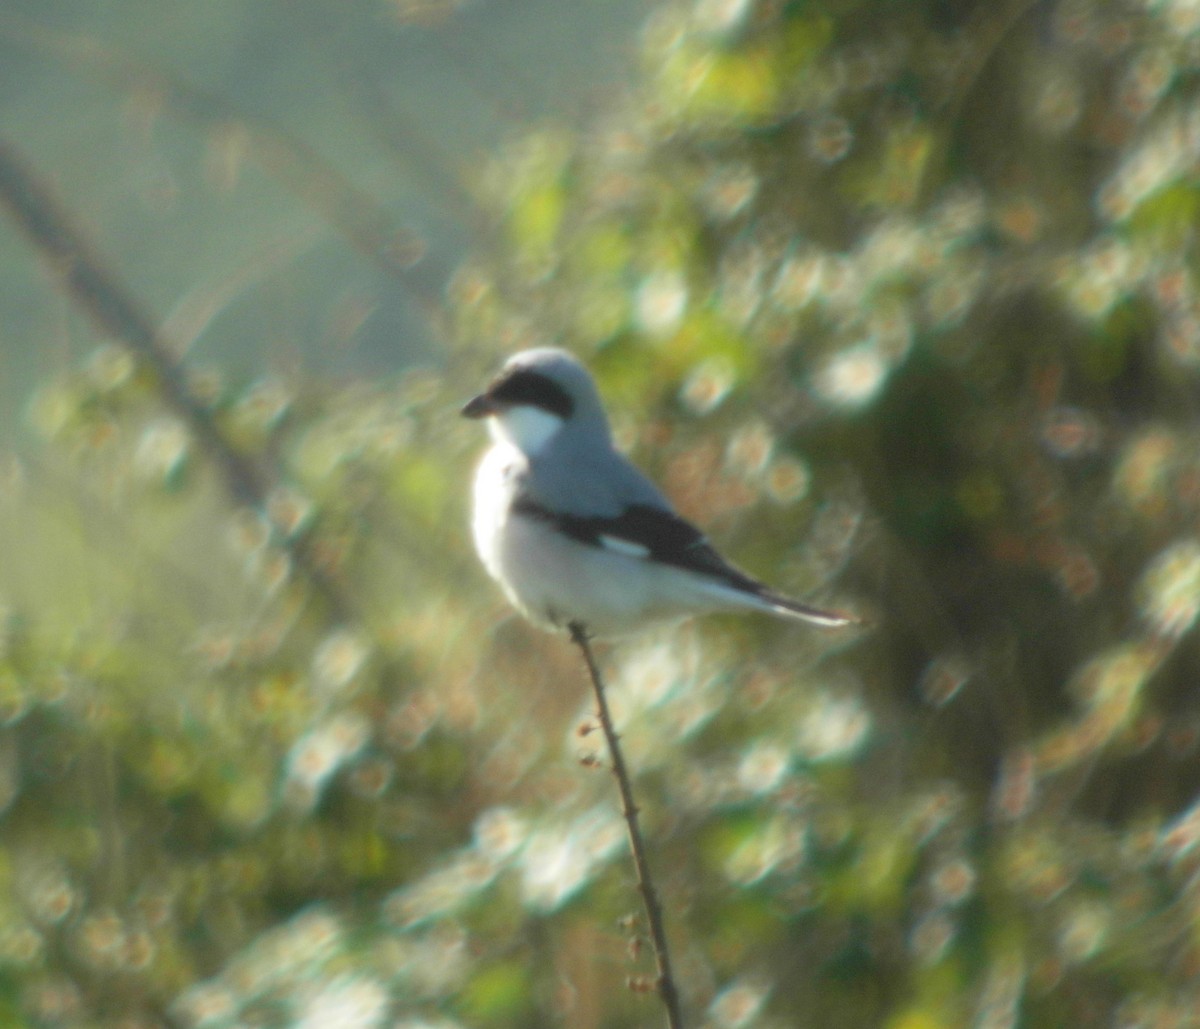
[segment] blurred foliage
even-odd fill
[[[860,609],[871,624],[859,633],[820,633],[760,619],[710,619],[608,650],[610,689],[643,811],[691,1025],[741,1027],[1188,1026],[1200,1008],[1200,706],[1195,695],[1200,604],[1200,308],[1196,240],[1200,7],[1190,0],[1122,4],[701,0],[659,12],[645,30],[641,74],[585,136],[543,130],[509,147],[474,182],[504,244],[459,270],[448,291],[445,372],[334,390],[280,378],[240,385],[196,374],[193,389],[232,446],[271,469],[277,486],[264,513],[237,510],[138,364],[112,345],[40,392],[32,412],[46,444],[3,468],[0,671],[0,1013],[16,1026],[635,1026],[662,1017],[638,985],[650,971],[616,802],[588,716],[581,669],[569,646],[509,619],[468,552],[464,496],[479,435],[454,417],[457,403],[510,350],[551,340],[574,348],[599,371],[624,445],[743,563],[796,593]],[[347,598],[335,611],[292,559],[298,539]]]

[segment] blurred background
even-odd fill
[[[317,374],[390,373],[438,349],[421,307],[436,304],[450,271],[482,236],[490,219],[471,194],[481,160],[544,118],[582,126],[584,113],[598,108],[634,62],[636,31],[649,6],[644,0],[573,5],[570,11],[549,3],[368,3],[347,5],[230,3],[192,7],[151,3],[86,4],[69,2],[7,4],[3,20],[0,107],[8,137],[73,204],[112,260],[163,318],[183,317],[192,355],[250,377],[269,365],[302,366]],[[23,248],[6,233],[1,250],[7,331],[5,409],[17,409],[41,376],[71,359],[73,342],[46,320],[53,304]],[[398,265],[420,254],[423,267],[405,281],[338,232],[357,216],[395,246]],[[342,318],[360,315],[352,330],[335,323]]]
[[[511,351],[544,343],[571,347],[597,372],[621,444],[736,561],[797,596],[861,612],[865,626],[828,633],[755,618],[710,618],[620,642],[602,653],[674,948],[687,1025],[720,1028],[1194,1026],[1199,872],[1200,295],[1197,291],[1200,7],[1194,3],[699,0],[616,2],[82,4],[17,0],[0,17],[0,1023],[21,1027],[616,1027],[663,1023],[617,804],[573,648],[514,620],[470,552],[466,493],[483,438],[456,410]]]

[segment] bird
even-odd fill
[[[663,493],[614,446],[607,414],[594,379],[584,364],[566,349],[541,347],[514,353],[482,391],[461,408],[463,417],[485,421],[492,443],[480,461],[474,480],[472,527],[475,546],[484,567],[516,609],[538,628],[593,637],[617,637],[636,632],[656,622],[721,611],[757,611],[829,628],[859,622],[852,614],[814,607],[781,594],[726,561],[699,529],[679,515]]]

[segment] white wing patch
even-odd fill
[[[651,553],[650,548],[627,539],[610,535],[601,534],[597,537],[602,546],[609,550],[639,559],[647,559]]]

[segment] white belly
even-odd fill
[[[482,460],[475,482],[474,540],[482,562],[516,608],[531,621],[545,629],[564,630],[573,622],[580,622],[594,635],[617,635],[634,631],[662,618],[681,617],[706,604],[689,595],[690,576],[677,570],[649,567],[644,560],[632,554],[584,544],[561,535],[547,522],[530,516],[508,514],[515,485],[513,455],[508,449],[494,448]]]

